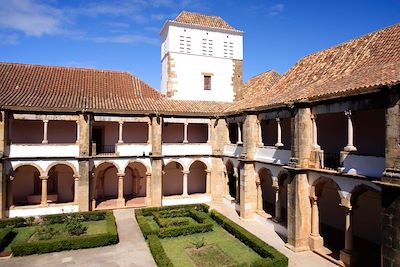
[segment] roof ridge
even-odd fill
[[[282,76],[280,73],[273,69],[270,69],[265,71],[250,77],[246,82],[246,83],[252,79],[262,75],[270,72],[272,73],[276,73],[281,76]]]
[[[117,73],[128,74],[134,76],[133,74],[128,71],[116,70],[109,70],[92,68],[84,67],[74,67],[66,66],[52,65],[48,65],[29,63],[7,62],[1,62],[0,60],[0,65],[16,65],[30,67],[40,67],[57,69],[76,70],[90,71],[101,72],[106,72]]]
[[[337,48],[347,44],[353,41],[362,39],[367,37],[389,29],[394,27],[399,26],[400,28],[400,23],[395,23],[395,24],[388,26],[384,28],[378,29],[371,32],[369,32],[360,36],[350,39],[324,49],[319,50],[307,55],[300,58],[296,63],[304,59],[312,56],[321,52]]]

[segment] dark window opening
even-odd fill
[[[211,90],[211,76],[209,75],[204,75],[204,90]]]

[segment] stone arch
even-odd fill
[[[208,166],[201,160],[195,160],[189,165],[188,184],[188,194],[199,193],[206,193],[207,181],[207,172]]]
[[[191,165],[196,162],[196,161],[201,162],[205,165],[208,170],[212,169],[211,168],[209,163],[203,159],[198,158],[196,159],[197,158],[193,159],[187,164],[189,170],[191,166]]]
[[[230,197],[235,198],[236,198],[237,184],[236,178],[238,177],[234,176],[238,174],[234,172],[235,168],[233,163],[229,158],[224,165],[226,169],[227,177],[227,188],[226,193],[229,194]]]
[[[14,166],[12,179],[10,179],[9,184],[8,191],[7,189],[8,206],[17,205],[25,205],[40,204],[42,191],[41,189],[42,183],[40,176],[44,176],[43,171],[37,164],[33,163],[21,163]]]
[[[117,172],[121,172],[123,170],[121,170],[119,165],[118,163],[111,160],[102,160],[104,161],[100,161],[96,164],[97,163],[94,163],[93,170],[94,171],[102,165],[108,163],[114,166],[115,168],[116,166]]]
[[[143,161],[136,159],[132,160],[128,160],[124,166],[123,165],[123,170],[127,170],[126,169],[129,165],[129,164],[133,163],[137,163],[142,164],[145,168],[147,173],[150,173],[151,171],[151,167]]]
[[[288,193],[288,185],[290,182],[289,172],[286,170],[281,170],[278,175],[277,178],[277,182],[279,190],[278,194],[279,206],[279,214],[274,218],[278,221],[280,221],[287,225],[287,213]]]
[[[142,162],[137,160],[129,161],[124,170],[125,174],[124,181],[124,195],[126,199],[132,199],[138,197],[146,197],[147,178],[146,174],[149,173],[149,167]],[[144,198],[143,201],[144,204]]]
[[[164,166],[163,167],[162,188],[162,192],[163,196],[180,195],[184,194],[183,193],[183,172],[185,171],[184,166],[178,161],[174,159],[170,161]]]
[[[74,201],[75,188],[74,183],[76,172],[75,168],[71,163],[58,161],[49,165],[46,171],[48,178],[47,185],[48,195],[55,194],[57,195],[57,202],[62,203],[66,203]]]
[[[35,168],[39,171],[40,175],[41,176],[45,176],[47,172],[44,171],[38,164],[31,162],[25,162],[27,163],[23,162],[25,163],[19,163],[16,165],[11,167],[13,167],[13,175],[17,170],[19,168],[25,166],[30,166]]]
[[[355,186],[353,188],[346,197],[346,204],[350,204],[351,206],[355,206],[357,203],[359,197],[364,193],[370,190],[371,191],[379,194],[380,192],[379,190],[369,185],[363,183]]]
[[[117,164],[111,161],[102,161],[101,163],[97,164],[93,170],[94,177],[93,190],[93,198],[97,201],[99,206],[102,207],[102,202],[106,203],[108,200],[115,199],[118,194],[118,179],[117,175],[120,171]],[[115,168],[115,174],[113,169]]]
[[[65,161],[56,161],[52,163],[51,163],[47,168],[45,172],[46,172],[47,175],[51,169],[52,168],[57,165],[64,165],[70,167],[74,175],[79,175],[79,174],[76,169],[76,168],[72,163]]]
[[[333,185],[336,189],[339,196],[342,201],[343,199],[344,201],[345,197],[339,185],[332,179],[327,177],[323,177],[323,176],[314,181],[310,189],[310,198],[313,198],[318,196],[321,192],[317,192],[318,188],[322,188],[326,183],[329,183]]]
[[[274,181],[273,176],[271,170],[265,167],[263,167],[259,169],[258,174],[260,180],[260,184],[261,194],[259,197],[261,197],[262,203],[262,210],[263,210],[267,213],[273,215],[275,215],[275,196]]]
[[[183,161],[179,159],[173,158],[174,159],[169,159],[168,161],[168,159],[163,161],[163,168],[172,162],[175,162],[181,165],[184,171],[188,171],[188,167],[187,166]]]

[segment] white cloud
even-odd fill
[[[284,4],[278,4],[271,6],[268,10],[268,14],[271,16],[275,16],[281,14],[284,10],[285,7]]]
[[[10,34],[8,35],[4,34],[0,34],[0,44],[13,45],[15,45],[19,43],[18,39],[18,35],[14,34]]]
[[[41,36],[44,34],[56,34],[62,32],[61,26],[63,21],[62,11],[49,5],[41,4],[33,0],[9,0],[6,5],[5,3],[0,5],[0,27],[5,28],[12,29],[24,32],[27,36]]]

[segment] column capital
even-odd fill
[[[50,177],[46,175],[42,175],[44,176],[40,176],[38,177],[42,180],[46,180]]]
[[[150,172],[146,172],[145,176],[146,175],[148,177],[152,175],[152,173]]]
[[[80,179],[80,175],[76,174],[74,174],[73,177],[75,180],[79,180]]]
[[[317,203],[318,197],[316,196],[310,196],[310,198],[311,204],[316,205]]]
[[[204,170],[207,172],[205,173],[211,173],[211,170],[209,169]]]
[[[121,124],[124,124],[124,121],[120,121],[117,123]]]
[[[278,117],[275,118],[276,122],[280,122],[280,118]]]
[[[311,116],[311,120],[316,120],[317,118],[317,114],[311,114],[310,118]]]
[[[9,177],[8,175],[9,181],[13,181],[15,178],[15,177],[10,175]]]
[[[48,123],[50,121],[48,119],[44,119],[43,122],[44,123]]]
[[[187,170],[183,170],[182,173],[185,174],[189,174],[191,172]]]
[[[119,178],[123,178],[125,175],[125,173],[117,173],[117,175]]]
[[[352,113],[352,111],[351,110],[348,110],[344,111],[344,113],[347,117],[351,117]]]

